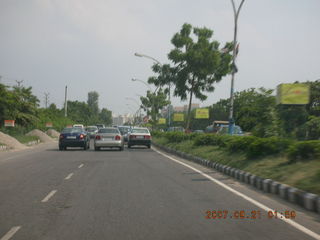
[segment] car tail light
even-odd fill
[[[115,135],[115,140],[119,141],[120,139],[121,141],[121,138],[118,134],[116,137]]]
[[[101,136],[100,135],[96,135],[95,138],[96,140],[100,140],[101,138]]]
[[[80,134],[80,139],[83,139],[84,137],[84,135],[82,134]]]
[[[147,139],[151,139],[151,136],[147,135],[145,135],[144,138]]]
[[[61,139],[63,139],[64,137],[61,133],[59,137]]]

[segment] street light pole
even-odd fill
[[[234,32],[233,49],[232,68],[231,86],[230,97],[230,103],[229,122],[229,126],[228,131],[231,136],[233,134],[234,122],[233,111],[234,113],[234,82],[235,74],[237,71],[237,69],[235,63],[237,55],[237,23],[240,11],[243,4],[245,0],[241,0],[241,2],[237,10],[234,1],[235,0],[231,0],[232,5],[234,14]]]
[[[169,94],[168,92],[169,97],[169,101],[170,103],[167,110],[168,118],[168,125],[170,128],[171,122],[171,108],[170,110],[171,106],[171,85],[169,82]],[[143,54],[137,53],[133,54],[138,57],[144,57],[152,60],[162,66],[161,62],[154,58],[150,56]]]

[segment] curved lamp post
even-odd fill
[[[171,113],[170,115],[171,111],[170,109],[171,101],[171,92],[170,87],[171,89],[171,84],[169,84],[169,101],[170,103],[168,109],[167,108],[168,114],[168,124],[170,128],[171,122]],[[152,60],[162,66],[161,62],[156,59],[153,57],[143,54],[139,53],[135,53],[134,55],[138,57],[144,57]]]
[[[234,80],[235,74],[237,71],[237,69],[235,63],[237,55],[237,23],[240,11],[243,4],[245,0],[241,0],[241,2],[237,10],[234,1],[234,0],[231,0],[232,5],[234,14],[234,31],[233,50],[232,66],[233,66],[232,72],[231,83],[230,99],[230,103],[229,122],[229,127],[228,131],[231,136],[233,134],[234,122],[233,114],[234,106]]]

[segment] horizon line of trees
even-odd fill
[[[88,92],[87,102],[75,101],[68,101],[68,114],[66,118],[64,115],[64,107],[60,109],[53,103],[50,104],[48,108],[43,108],[39,106],[40,101],[32,92],[32,87],[16,86],[11,87],[0,83],[0,126],[3,131],[5,131],[4,124],[4,120],[14,120],[18,128],[25,129],[38,128],[44,130],[46,130],[45,123],[52,122],[55,129],[60,130],[66,126],[75,123],[82,123],[86,125],[91,125],[99,123],[107,125],[112,124],[112,112],[106,108],[99,109],[99,94],[95,91]]]

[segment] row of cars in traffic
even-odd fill
[[[86,150],[90,148],[90,139],[94,139],[94,150],[98,151],[104,148],[116,148],[123,152],[125,141],[129,149],[133,146],[140,145],[146,146],[147,148],[151,148],[151,136],[150,131],[146,128],[141,127],[115,126],[111,127],[99,126],[89,126],[85,128],[82,124],[79,124],[64,128],[60,134],[59,139],[59,150],[65,150],[69,147],[80,147]]]

